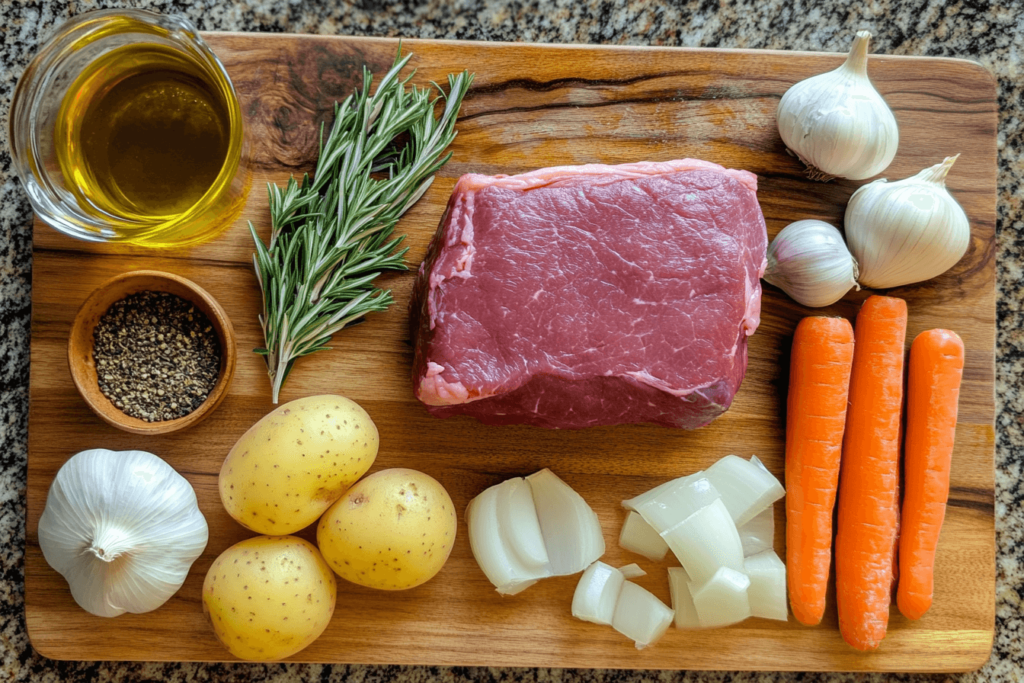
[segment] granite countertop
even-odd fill
[[[232,30],[490,40],[847,51],[850,31],[867,27],[874,35],[873,50],[880,53],[964,57],[982,62],[998,78],[1000,110],[999,141],[996,521],[997,537],[997,625],[993,656],[980,672],[957,676],[613,672],[598,671],[242,664],[236,665],[53,662],[35,654],[30,646],[23,617],[23,585],[32,213],[27,199],[13,175],[5,124],[0,136],[0,508],[0,680],[122,681],[335,680],[373,681],[478,680],[511,681],[752,681],[949,680],[1010,682],[1024,680],[1024,636],[1021,609],[1024,574],[1024,516],[1020,479],[1024,461],[1024,395],[1016,384],[1024,369],[1023,287],[1024,269],[1024,208],[1021,203],[1024,100],[1021,55],[1024,50],[1024,2],[1014,0],[1001,7],[974,0],[927,0],[918,2],[827,0],[822,5],[784,0],[669,3],[591,0],[426,2],[374,0],[300,2],[296,0],[231,0],[223,2],[164,0],[100,3],[91,0],[40,2],[0,1],[0,118],[6,120],[15,83],[34,54],[59,23],[92,8],[134,6],[184,14],[202,30]]]

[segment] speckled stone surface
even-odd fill
[[[997,76],[1000,91],[998,245],[997,430],[997,635],[992,657],[981,671],[958,677],[950,676],[687,673],[404,667],[82,663],[54,662],[36,655],[30,648],[23,617],[23,570],[32,214],[27,199],[13,176],[5,126],[0,133],[0,681],[366,681],[514,681],[584,683],[595,681],[676,681],[715,682],[952,680],[1014,682],[1024,680],[1024,620],[1021,612],[1024,581],[1024,518],[1021,476],[1024,465],[1024,393],[1017,385],[1024,369],[1024,212],[1020,199],[1024,175],[1024,64],[1024,3],[975,0],[898,0],[797,2],[786,0],[742,0],[734,3],[700,0],[670,3],[586,0],[514,2],[440,1],[429,2],[258,0],[98,3],[87,0],[0,0],[0,117],[6,122],[14,83],[42,43],[63,20],[93,8],[135,6],[183,14],[204,30],[237,30],[492,40],[846,51],[851,31],[867,27],[875,35],[873,50],[881,53],[965,57],[982,62]]]

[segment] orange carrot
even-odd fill
[[[899,507],[897,489],[899,476],[900,426],[903,385],[904,346],[907,316],[906,302],[896,298],[872,296],[865,301],[856,320],[856,348],[853,361],[839,488],[838,530],[836,540],[836,588],[840,630],[847,643],[861,651],[876,648],[885,636],[889,613]]]
[[[942,329],[932,329],[917,335],[911,347],[908,375],[905,457],[905,496],[903,506],[903,531],[900,542],[900,562],[901,574],[897,594],[897,603],[902,614],[911,619],[918,619],[931,607],[933,591],[933,571],[937,544],[944,517],[949,490],[951,459],[956,427],[959,391],[964,363],[964,344],[956,333]]]
[[[793,340],[787,408],[786,443],[787,577],[791,607],[796,619],[805,625],[815,625],[821,622],[825,607],[825,597],[831,559],[833,509],[836,497],[852,361],[854,354],[854,334],[850,323],[843,318],[805,317],[797,326]]]

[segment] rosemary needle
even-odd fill
[[[292,177],[285,188],[268,184],[271,227],[269,244],[262,243],[250,221],[249,227],[256,245],[254,265],[264,301],[260,320],[266,345],[254,351],[266,357],[274,404],[296,359],[326,348],[333,335],[345,327],[362,321],[367,313],[384,311],[394,302],[390,291],[375,287],[374,280],[385,270],[407,270],[401,236],[391,237],[398,219],[429,189],[435,174],[452,156],[443,152],[456,136],[455,123],[461,103],[474,77],[467,72],[449,75],[449,94],[435,84],[433,88],[406,87],[412,75],[402,80],[399,75],[413,54],[402,57],[400,48],[394,64],[370,95],[372,75],[364,66],[362,88],[335,106],[335,120],[325,140],[322,128],[320,147],[313,178],[306,174],[300,184]],[[435,119],[435,104],[443,100],[443,113]],[[431,98],[435,87],[440,94]]]

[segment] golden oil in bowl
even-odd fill
[[[64,176],[77,179],[72,188],[83,206],[91,206],[99,212],[137,220],[170,219],[190,209],[212,187],[226,161],[230,135],[228,105],[198,66],[168,47],[142,44],[117,48],[90,65],[69,89],[57,118],[58,157]]]
[[[238,217],[247,195],[250,178],[240,105],[225,68],[186,20],[135,10],[89,12],[65,27],[37,56],[16,88],[10,123],[17,170],[41,219],[60,230],[87,240],[125,242],[158,247],[186,245],[212,238]]]

